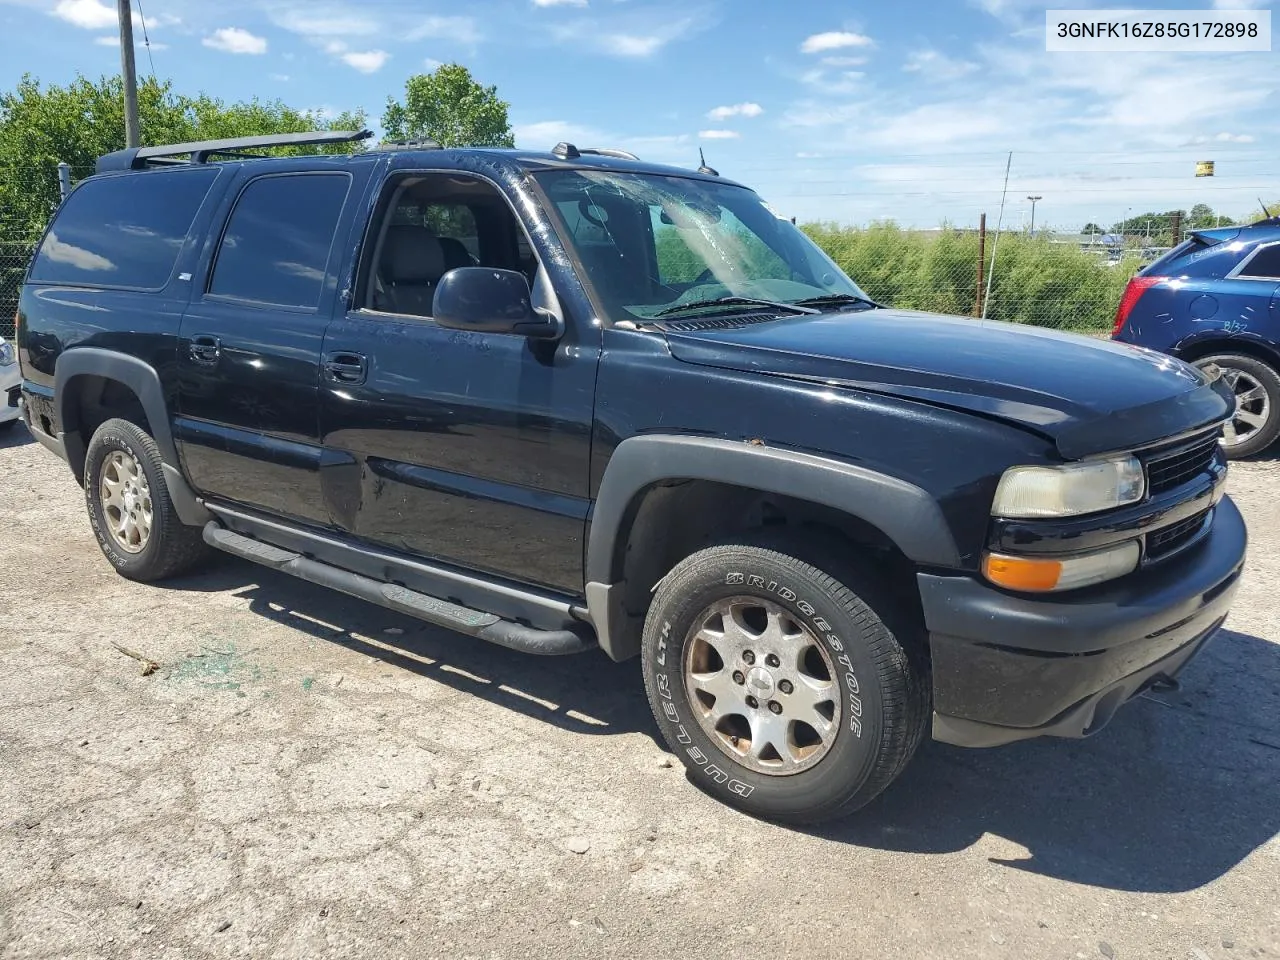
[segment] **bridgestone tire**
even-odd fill
[[[1225,372],[1237,371],[1246,375],[1256,381],[1266,393],[1268,415],[1266,421],[1249,436],[1234,445],[1222,445],[1227,459],[1237,459],[1252,456],[1271,446],[1280,435],[1280,374],[1269,364],[1248,355],[1227,353],[1208,356],[1196,361],[1195,365],[1199,367],[1215,364]]]
[[[902,634],[918,628],[873,576],[835,560],[814,559],[822,568],[789,554],[802,551],[782,542],[783,551],[755,544],[721,545],[702,550],[679,563],[661,582],[645,622],[642,649],[643,674],[649,701],[666,741],[687,769],[691,781],[712,796],[751,815],[780,822],[813,823],[845,816],[865,805],[896,778],[913,755],[925,731],[930,709],[928,666],[921,648],[909,651],[885,622],[893,623]],[[785,776],[756,771],[715,743],[699,723],[687,686],[685,660],[704,611],[719,602],[743,596],[765,598],[820,643],[836,666],[841,720],[825,753],[813,766]]]
[[[90,521],[102,552],[122,576],[140,582],[157,581],[186,571],[208,555],[209,549],[202,539],[200,528],[184,526],[173,507],[161,467],[162,460],[156,442],[137,425],[122,419],[110,419],[98,428],[89,442],[85,461],[84,489]],[[146,479],[152,505],[150,532],[143,547],[136,554],[122,550],[110,531],[100,492],[102,473],[107,460],[117,450],[134,458]]]

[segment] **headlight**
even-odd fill
[[[1027,592],[1043,592],[1069,590],[1107,581],[1132,572],[1138,566],[1141,551],[1137,541],[1133,540],[1086,554],[1060,558],[1043,557],[1037,558],[1012,556],[990,553],[984,557],[983,572],[989,581],[1009,589]]]
[[[13,364],[16,360],[16,353],[12,344],[6,342],[0,343],[0,366],[7,366]]]
[[[1102,511],[1140,501],[1144,494],[1145,483],[1142,465],[1134,456],[1125,456],[1055,466],[1021,466],[1008,469],[998,485],[991,511],[994,516],[1013,518],[1036,518],[1069,517]]]

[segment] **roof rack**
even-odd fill
[[[371,149],[377,151],[420,150],[438,150],[443,149],[442,145],[430,139],[406,139],[402,140],[384,140],[375,145]]]
[[[95,171],[99,173],[111,170],[145,169],[149,165],[180,163],[205,163],[214,155],[261,158],[256,155],[239,154],[243,150],[290,146],[318,145],[355,142],[374,136],[371,130],[355,131],[315,131],[204,141],[148,147],[129,148],[104,155],[98,159]],[[189,155],[190,160],[177,159]]]
[[[591,155],[636,161],[640,160],[636,155],[623,150],[608,148],[579,148],[570,142],[560,142],[552,150],[553,155],[561,159],[576,159],[583,155]]]

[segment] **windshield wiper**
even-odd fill
[[[847,304],[863,304],[871,308],[879,308],[881,305],[866,297],[843,293],[832,293],[794,301],[797,305],[816,306]]]
[[[725,306],[746,306],[755,305],[790,311],[797,314],[817,314],[821,311],[796,303],[738,296],[725,296],[691,302],[667,308],[653,315],[653,319],[704,309]]]

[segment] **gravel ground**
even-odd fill
[[[1251,566],[1227,629],[1186,672],[1182,691],[1130,705],[1094,740],[1046,741],[973,752],[927,743],[902,779],[857,817],[810,833],[754,822],[702,796],[657,743],[635,664],[613,665],[601,654],[546,661],[474,642],[230,558],[165,587],[134,585],[114,575],[92,540],[81,496],[63,465],[23,435],[0,440],[0,487],[6,512],[0,548],[0,957],[737,957],[1226,958],[1280,956],[1280,782],[1279,465],[1269,460],[1235,466],[1230,485],[1252,528]],[[151,677],[111,645],[114,641],[161,664]]]

